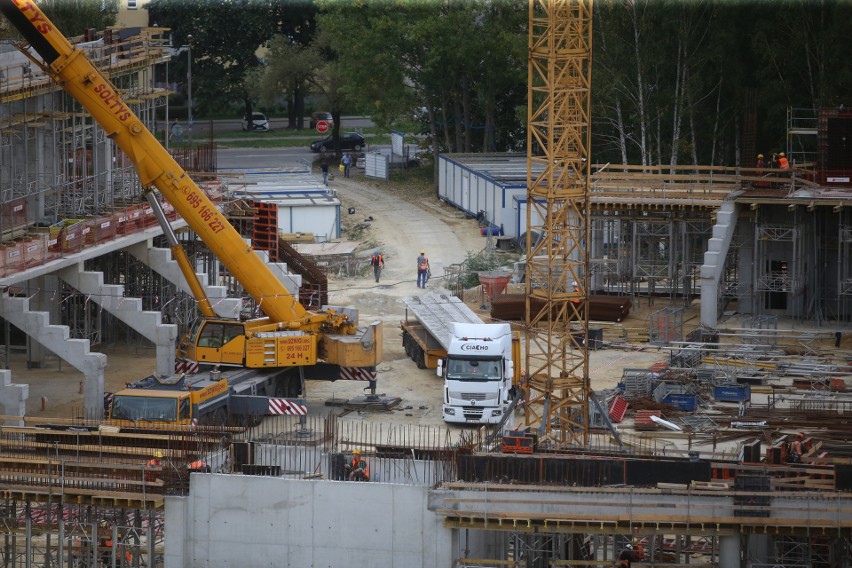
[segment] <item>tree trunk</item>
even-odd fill
[[[632,20],[634,36],[634,53],[636,66],[637,98],[638,116],[640,131],[640,143],[641,161],[642,165],[649,165],[649,160],[647,146],[647,125],[645,105],[644,86],[642,63],[640,52],[640,34],[637,10],[637,1],[632,2]]]
[[[620,99],[616,99],[616,112],[617,126],[619,145],[623,165],[628,165],[627,144],[624,126],[623,117]]]
[[[461,107],[457,96],[453,98],[453,107],[454,129],[455,138],[454,151],[459,152],[463,147],[463,140],[462,123],[463,117]]]
[[[467,85],[467,79],[462,82],[462,96],[463,136],[463,148],[465,153],[469,153],[471,146],[471,127],[470,100],[470,92]]]

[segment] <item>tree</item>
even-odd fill
[[[525,82],[526,8],[521,2],[472,0],[467,2],[398,2],[390,10],[387,3],[342,2],[328,1],[320,3],[319,27],[330,38],[330,46],[346,79],[346,89],[351,100],[370,113],[376,123],[388,127],[401,118],[411,118],[416,109],[425,108],[433,153],[448,151],[496,150],[516,148],[524,128],[516,120],[518,106],[523,104],[526,93]]]
[[[46,15],[66,37],[71,37],[81,35],[88,29],[103,30],[115,24],[119,6],[118,0],[42,0],[38,5]]]
[[[224,108],[232,101],[243,101],[247,113],[251,112],[252,102],[259,94],[248,90],[246,72],[261,65],[257,53],[276,33],[285,35],[295,41],[308,42],[314,30],[313,16],[315,9],[311,2],[288,2],[284,0],[248,0],[223,2],[218,0],[152,0],[147,6],[150,24],[173,29],[172,41],[175,46],[187,45],[191,35],[193,90],[194,106],[201,114],[215,108]],[[186,63],[180,58],[173,61],[174,72],[185,77]]]

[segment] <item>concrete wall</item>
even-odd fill
[[[340,482],[210,474],[192,474],[190,497],[168,497],[166,501],[165,568],[205,567],[336,568],[353,562],[363,567],[444,568],[452,565],[451,531],[442,527],[442,520],[427,508],[427,492],[421,487],[372,483]]]

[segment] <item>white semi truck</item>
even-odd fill
[[[443,420],[452,423],[470,423],[493,424],[500,423],[513,406],[518,375],[516,362],[520,360],[520,345],[518,334],[512,332],[509,324],[484,324],[450,323],[451,335],[446,359],[437,365],[438,375],[444,378]]]
[[[520,376],[520,336],[506,323],[486,324],[459,299],[448,294],[429,293],[404,300],[407,307],[406,321],[402,325],[404,345],[409,356],[421,367],[436,367],[438,376],[444,379],[442,407],[443,419],[449,423],[498,424],[512,408]],[[416,321],[410,320],[409,315],[413,315]]]

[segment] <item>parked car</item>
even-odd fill
[[[315,129],[318,122],[323,121],[327,122],[330,130],[334,125],[333,115],[329,112],[315,112],[311,114],[310,122],[310,128]]]
[[[270,128],[269,122],[264,114],[259,112],[253,112],[251,122],[252,122],[251,131],[268,131]],[[249,131],[249,122],[247,114],[242,121],[242,131]]]
[[[365,137],[353,132],[340,133],[339,150],[350,150],[359,151],[366,146]],[[310,144],[310,149],[314,152],[323,152],[335,149],[332,135],[325,138],[314,142]]]

